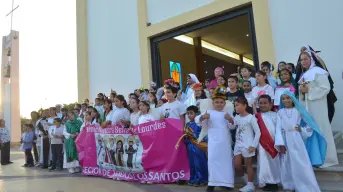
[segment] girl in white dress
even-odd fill
[[[148,94],[150,106],[150,108],[156,108],[157,104],[157,98],[155,93],[151,92]]]
[[[256,79],[257,85],[254,87],[253,87],[252,91],[254,99],[254,113],[259,112],[258,99],[259,96],[264,95],[269,95],[272,99],[273,103],[274,101],[274,88],[270,85],[268,83],[267,77],[266,73],[262,71],[257,71],[255,77],[256,75]],[[256,107],[256,111],[255,109]]]
[[[250,81],[252,87],[255,87],[257,84],[256,79],[253,77],[251,77],[251,71],[250,69],[246,67],[242,67],[241,69],[240,67],[240,73],[241,77],[239,81],[241,85],[241,83],[244,83],[242,82],[246,80]]]
[[[125,126],[125,122],[129,121],[130,119],[130,113],[128,109],[128,106],[125,99],[123,95],[117,95],[114,99],[115,104],[116,108],[113,112],[111,119],[111,123],[112,125],[116,124],[117,125],[121,125]]]
[[[80,129],[80,134],[83,129],[84,128],[87,126],[92,124],[92,117],[90,112],[86,111],[84,114],[84,121]]]
[[[135,98],[131,99],[130,100],[130,107],[132,111],[130,115],[130,122],[129,122],[132,126],[137,125],[138,125],[138,119],[140,115],[139,104],[139,99]]]
[[[107,126],[112,124],[113,109],[112,102],[110,99],[105,99],[104,102],[104,106],[103,104],[104,110],[104,123],[103,121],[101,125],[103,128],[107,127]]]
[[[92,125],[99,125],[101,124],[100,115],[96,108],[93,108],[91,113],[92,121]]]
[[[291,72],[292,76],[292,78],[296,79],[295,66],[293,63],[287,63],[285,67],[285,69],[289,70]]]
[[[244,98],[240,98],[236,99],[235,104],[236,113],[240,114],[235,116],[234,120],[229,119],[231,129],[236,129],[236,140],[234,150],[234,159],[235,163],[236,175],[243,176],[243,172],[242,161],[244,159],[245,166],[247,170],[248,178],[247,185],[239,190],[243,192],[253,191],[255,190],[254,181],[253,183],[254,175],[254,171],[252,165],[252,158],[255,154],[256,149],[259,143],[259,139],[261,134],[257,122],[256,118],[247,111],[248,105],[248,101]]]
[[[273,66],[270,62],[266,61],[265,61],[261,63],[261,70],[265,72],[267,76],[267,79],[270,85],[275,89],[277,85],[276,80],[273,76],[272,71],[274,70]]]
[[[226,102],[226,87],[217,86],[213,99],[213,103],[214,109],[206,111],[201,115],[196,118],[196,123],[202,126],[208,127],[208,165],[209,179],[208,186],[206,192],[213,192],[215,187],[217,186],[230,188],[234,188],[234,171],[232,159],[231,134],[229,130],[229,121],[233,122],[232,117],[226,112],[224,110]]]
[[[277,114],[277,121],[275,143],[276,146],[280,147],[281,154],[281,181],[285,191],[313,192],[319,192],[321,191],[318,185],[303,139],[310,137],[315,132],[321,135],[319,128],[305,109],[298,102],[293,93],[286,91],[282,94],[280,108]],[[308,124],[305,126],[300,126],[302,120]],[[325,142],[323,147],[326,147]]]
[[[277,85],[281,85],[281,80],[279,76],[281,71],[286,68],[286,64],[288,64],[284,61],[280,61],[282,62],[279,62],[277,71],[276,76],[275,75]]]
[[[277,117],[277,113],[270,110],[274,106],[269,95],[261,95],[258,100],[261,113],[256,114],[257,121],[260,129],[261,133],[260,141],[258,147],[257,164],[257,168],[258,182],[260,187],[264,187],[263,190],[266,191],[278,191],[278,184],[281,183],[280,172],[280,157],[277,150],[274,146],[275,146],[275,140]],[[280,134],[280,132],[276,132]]]
[[[149,103],[145,101],[140,101],[139,105],[140,115],[138,120],[138,124],[141,124],[153,121],[155,120],[152,114],[149,113],[150,107]]]

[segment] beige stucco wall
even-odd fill
[[[272,35],[268,7],[268,0],[217,0],[200,7],[167,19],[158,23],[147,26],[148,18],[147,5],[146,0],[137,0],[138,10],[137,9],[139,36],[140,60],[142,83],[142,85],[147,85],[152,79],[151,67],[150,40],[151,37],[164,33],[176,28],[225,12],[232,10],[243,5],[252,4],[254,14],[255,30],[258,50],[259,62],[267,60],[275,64],[275,59],[273,47]],[[79,100],[89,96],[88,67],[87,57],[88,51],[87,46],[87,16],[86,12],[87,8],[87,0],[77,0],[77,21],[78,61],[78,80]]]

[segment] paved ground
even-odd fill
[[[205,187],[200,187],[196,188],[187,186],[173,185],[146,185],[135,183],[123,182],[100,178],[91,177],[87,177],[79,175],[71,175],[66,172],[50,172],[36,168],[22,168],[21,166],[24,161],[22,152],[12,152],[11,156],[14,164],[6,166],[0,167],[0,192],[80,192],[135,192],[194,192],[205,191]],[[316,172],[317,178],[323,191],[334,192],[343,191],[343,172],[324,172]],[[237,189],[243,185],[237,184]],[[217,191],[226,191],[224,190],[218,189]]]

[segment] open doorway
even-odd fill
[[[223,67],[226,75],[236,73],[239,66],[246,66],[254,70],[259,68],[252,9],[250,6],[239,9],[195,23],[153,38],[151,40],[152,65],[153,79],[159,86],[166,79],[172,77],[182,85],[186,85],[186,78],[189,73],[194,73],[202,83],[206,79],[212,79],[214,75],[214,69],[218,67]]]

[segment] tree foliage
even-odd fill
[[[23,128],[25,124],[27,124],[31,122],[31,119],[30,118],[20,117],[21,125],[21,129],[23,133]],[[63,104],[62,106],[63,108],[67,108],[69,110],[67,111],[72,110],[73,110],[75,106],[78,103],[72,103],[70,104]],[[41,116],[42,112],[46,109],[41,108],[38,110],[37,111]]]

